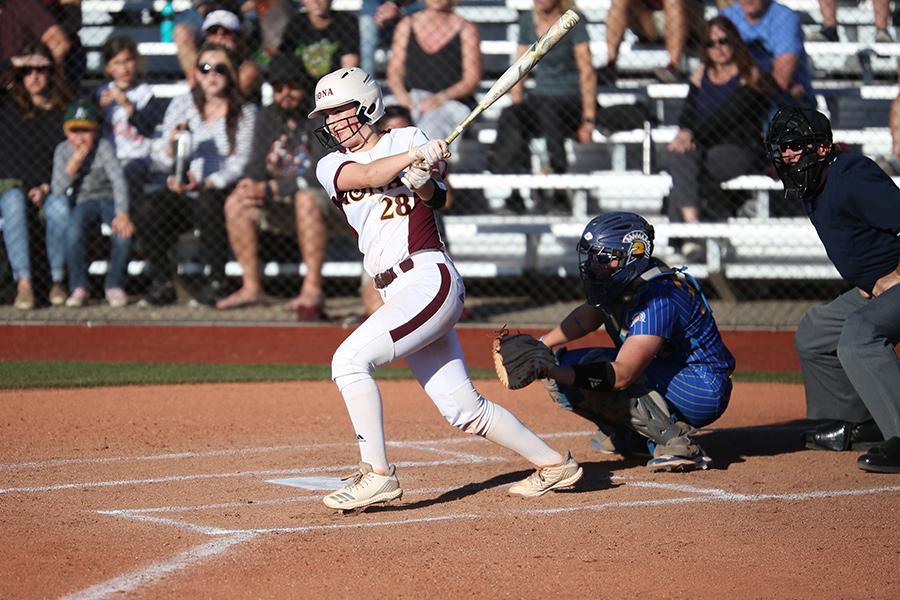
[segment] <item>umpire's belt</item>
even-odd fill
[[[382,289],[386,287],[391,283],[401,274],[409,271],[414,267],[413,258],[407,258],[399,263],[395,266],[384,271],[374,276],[374,284],[376,289]]]

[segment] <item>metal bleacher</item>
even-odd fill
[[[692,225],[669,223],[660,213],[672,180],[655,165],[673,135],[688,85],[654,83],[652,69],[666,65],[668,56],[664,48],[642,46],[629,30],[623,43],[618,67],[623,75],[617,85],[599,89],[600,106],[644,102],[660,120],[653,128],[605,134],[597,130],[590,145],[569,144],[570,160],[575,172],[569,175],[540,175],[540,147],[535,148],[535,175],[509,176],[484,173],[484,153],[496,136],[495,122],[510,99],[502,97],[454,148],[461,154],[448,180],[455,190],[484,192],[493,207],[510,189],[566,189],[573,193],[573,213],[569,216],[445,215],[444,224],[453,255],[464,277],[516,276],[529,272],[565,276],[575,275],[572,249],[587,219],[600,210],[632,210],[646,215],[656,224],[658,253],[664,260],[677,258],[671,240],[682,237],[703,240],[707,252],[689,264],[698,277],[725,279],[838,279],[812,227],[805,218],[771,216],[770,194],[779,192],[782,184],[763,175],[739,178],[723,185],[726,189],[746,192],[754,208],[754,218],[734,218],[724,223]],[[891,102],[897,95],[896,74],[900,43],[874,44],[872,0],[838,4],[838,15],[842,43],[805,43],[815,75],[818,106],[832,118],[836,140],[872,157],[889,155],[892,143],[886,120]],[[82,40],[89,51],[89,71],[99,71],[99,47],[111,33],[130,35],[137,41],[157,97],[170,97],[186,91],[172,44],[159,43],[156,18],[163,5],[163,0],[84,0]],[[478,92],[483,95],[515,54],[519,11],[532,9],[532,0],[460,0],[456,10],[479,26],[486,74]],[[577,3],[587,18],[595,67],[606,63],[605,20],[610,0],[583,0]],[[357,258],[329,257],[324,268],[325,277],[357,277],[362,270]],[[821,20],[817,0],[780,0],[801,14],[806,32],[817,29]],[[304,274],[304,264],[264,264],[265,275]],[[334,10],[358,11],[362,0],[334,0]],[[175,0],[176,11],[188,8],[190,0]],[[139,274],[143,265],[133,261],[129,272]],[[94,263],[92,273],[103,273],[106,264]],[[238,264],[228,266],[230,275],[240,275]],[[715,4],[707,3],[707,17],[716,13]],[[696,57],[688,59],[688,68],[696,65]]]

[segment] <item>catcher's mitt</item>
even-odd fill
[[[493,343],[493,355],[496,372],[499,380],[506,388],[514,390],[523,388],[538,379],[547,377],[549,370],[557,364],[552,350],[541,341],[526,334],[510,334],[507,329],[501,329]]]

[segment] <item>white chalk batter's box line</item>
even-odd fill
[[[715,488],[705,488],[689,485],[637,480],[622,476],[610,476],[613,481],[621,482],[624,486],[680,492],[691,495],[668,498],[604,502],[567,507],[510,509],[506,511],[508,515],[550,515],[554,514],[649,506],[658,506],[720,502],[742,503],[772,500],[791,501],[804,501],[827,498],[860,496],[889,493],[900,493],[900,485],[869,488],[780,493],[746,494]],[[320,502],[324,494],[315,494],[246,502],[242,501],[191,505],[122,509],[98,510],[99,514],[107,515],[137,521],[170,526],[180,529],[208,535],[221,536],[276,533],[298,533],[322,530],[352,528],[363,524],[356,523],[265,528],[229,529],[205,525],[157,515],[237,508],[248,508],[308,502]],[[404,490],[404,497],[415,496],[436,496],[454,491],[460,488],[447,487],[443,488],[420,488]],[[477,513],[467,512],[441,516],[439,520],[479,519],[485,517]],[[413,521],[399,520],[377,521],[384,525],[402,525]],[[479,489],[485,491],[510,485],[505,483]],[[523,502],[519,499],[510,498],[510,503]]]
[[[149,478],[48,484],[49,485],[0,488],[0,495],[19,493],[31,494],[69,490],[103,488],[144,485],[177,482],[234,478],[269,478],[326,473],[341,473],[345,474],[356,471],[358,464],[350,464],[282,469],[254,470],[216,473],[193,473]],[[436,460],[421,460],[399,461],[393,463],[399,468],[416,468],[470,465],[494,462],[504,462],[512,459],[503,456],[474,454],[452,450],[443,446],[470,443],[489,443],[481,438],[469,437],[432,440],[415,440],[387,442],[389,448],[412,449],[433,453],[443,458]],[[544,439],[552,439],[590,436],[593,432],[589,431],[542,433]],[[331,449],[334,444],[291,446],[292,451]],[[356,443],[340,445],[356,447]],[[267,447],[253,450],[268,451]],[[220,451],[214,451],[217,456],[221,456]],[[33,463],[26,463],[30,469]],[[282,450],[288,447],[278,446]]]
[[[144,462],[224,457],[249,456],[282,452],[300,452],[310,450],[335,449],[356,446],[356,442],[333,442],[325,443],[284,445],[225,449],[202,451],[190,451],[158,454],[154,455],[71,458],[61,458],[15,463],[0,463],[0,471],[32,470],[74,465]],[[455,437],[424,440],[388,441],[387,446],[400,448],[412,445],[424,445],[434,447],[469,444],[490,443],[482,438],[473,436]],[[551,439],[593,435],[594,431],[572,431],[568,432],[540,433],[541,437]],[[754,431],[761,433],[788,430],[799,430],[803,427],[799,425],[771,425],[754,427]],[[744,428],[717,428],[700,430],[701,433],[715,431],[720,433]]]
[[[65,596],[63,600],[99,600],[155,584],[169,575],[186,569],[223,554],[234,547],[269,533],[292,534],[347,529],[364,529],[490,518],[496,518],[496,512],[486,516],[475,512],[464,512],[439,516],[367,521],[358,521],[350,517],[346,522],[285,528],[227,529],[199,525],[152,515],[189,510],[206,510],[220,508],[247,507],[319,500],[320,495],[305,495],[298,497],[259,501],[252,504],[241,502],[134,509],[108,510],[96,511],[101,514],[174,527],[212,536],[212,540],[184,551],[168,559],[132,571]],[[545,516],[570,512],[717,502],[742,503],[774,500],[799,502],[820,499],[891,493],[900,493],[900,485],[857,489],[823,490],[777,494],[742,494],[715,488],[703,488],[686,485],[634,480],[613,475],[612,479],[624,481],[625,485],[646,488],[654,488],[693,494],[674,498],[605,502],[572,507],[509,509],[507,515],[522,515]],[[445,492],[450,489],[421,488],[406,491],[411,495],[435,494]],[[511,504],[520,499],[510,499]]]
[[[368,519],[371,515],[351,517],[336,523],[304,525],[292,527],[233,529],[195,523],[173,517],[175,513],[280,505],[321,501],[322,494],[305,494],[283,498],[244,502],[239,501],[190,505],[101,510],[95,512],[104,515],[211,536],[212,540],[188,549],[162,561],[142,567],[66,596],[66,600],[97,600],[152,585],[168,576],[219,556],[236,546],[268,534],[301,534],[334,530],[379,528],[444,522],[497,518],[496,511],[486,514],[470,511],[442,515],[405,518]],[[632,487],[663,490],[685,494],[677,497],[611,501],[564,507],[538,507],[536,502],[510,498],[506,516],[550,516],[562,513],[723,502],[735,504],[764,501],[790,501],[799,502],[828,498],[900,493],[900,485],[858,489],[828,490],[774,494],[744,494],[721,489],[634,479],[613,475],[611,479]],[[391,447],[424,449],[453,454],[450,460],[398,462],[398,466],[414,467],[469,464],[513,460],[494,456],[483,456],[449,450],[442,446],[484,441],[479,438],[466,437],[435,440],[392,442]],[[290,475],[347,471],[353,469],[355,464],[294,470],[190,475],[136,481],[142,483],[214,477]],[[287,450],[297,451],[298,446],[212,451],[217,455],[227,452],[232,455]],[[405,496],[436,496],[459,488],[411,488],[405,491]],[[589,435],[593,433],[581,431],[543,434],[548,439]],[[310,450],[355,444],[315,444],[301,447]],[[128,482],[96,482],[89,484],[94,487],[129,484]],[[85,484],[61,484],[67,488],[84,487]],[[502,484],[484,490],[508,485]]]

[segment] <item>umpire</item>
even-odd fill
[[[766,137],[767,151],[785,187],[786,198],[801,200],[830,258],[843,278],[855,286],[829,303],[810,308],[802,320],[794,337],[804,376],[808,418],[831,420],[804,435],[807,448],[841,450],[871,448],[857,460],[860,469],[879,472],[900,472],[900,361],[894,349],[900,338],[900,190],[874,162],[865,156],[840,153],[832,144],[831,124],[826,116],[812,109],[783,108],[774,116]]]

